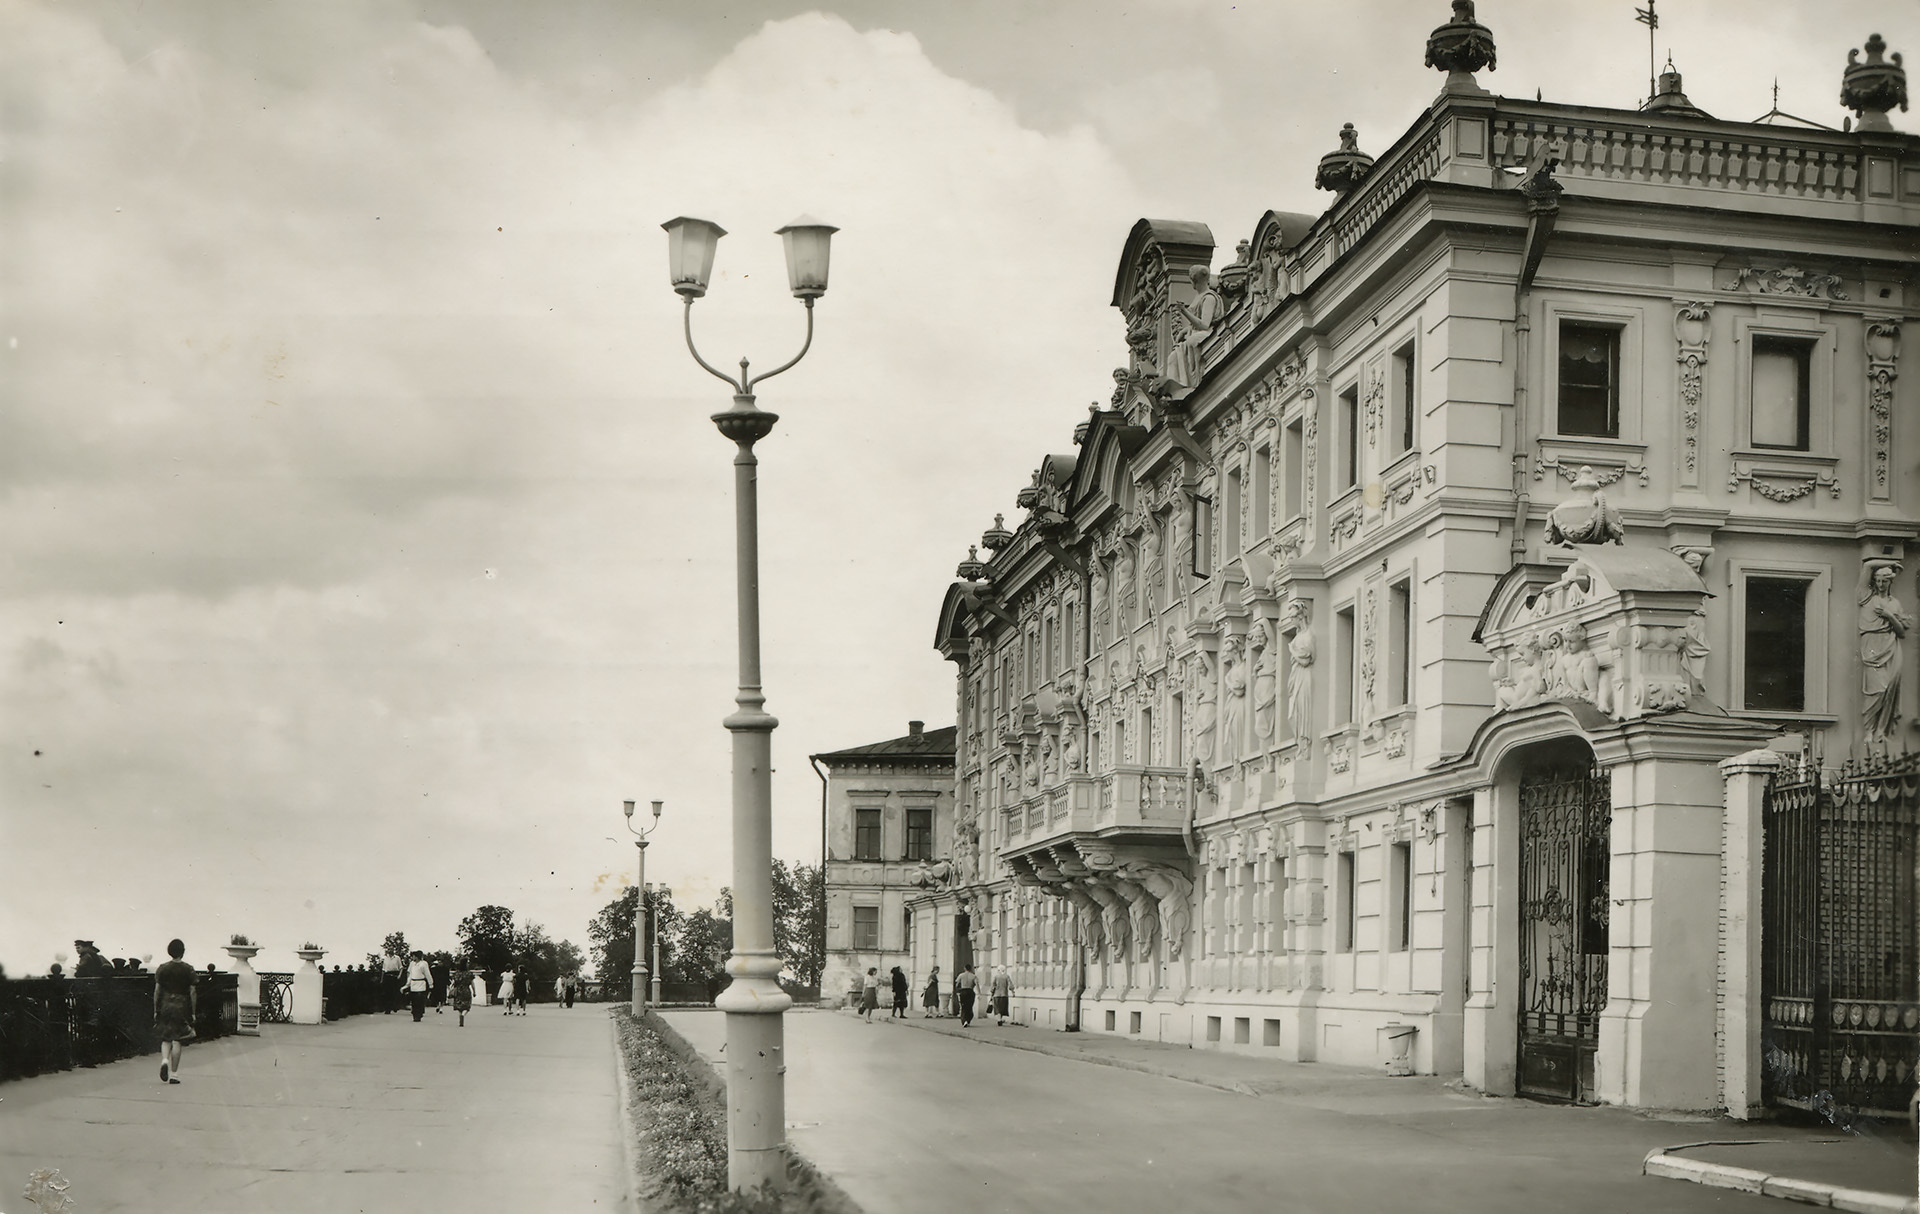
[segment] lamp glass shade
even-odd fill
[[[663,808],[663,802],[659,800],[651,801],[652,815],[657,819],[661,816]]]
[[[796,298],[811,299],[825,294],[828,281],[830,236],[839,229],[803,215],[776,232],[783,237],[791,292]]]
[[[716,223],[682,216],[662,224],[669,237],[669,264],[672,286],[677,293],[690,298],[702,298],[708,286],[718,239],[726,234]]]
[[[625,816],[629,819],[633,816],[635,805],[634,801],[628,800],[623,802],[623,808]]]

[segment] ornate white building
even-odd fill
[[[1017,526],[995,522],[944,598],[936,643],[958,670],[958,733],[952,879],[915,898],[915,979],[966,954],[1014,969],[1016,1015],[1031,1024],[1307,1059],[1456,1074],[1488,1092],[1748,1113],[1761,1105],[1763,1037],[1782,1085],[1809,1015],[1762,953],[1762,820],[1779,752],[1903,751],[1911,735],[1908,546],[1917,534],[1915,392],[1899,378],[1902,329],[1920,283],[1920,140],[1889,127],[1905,81],[1875,37],[1844,72],[1853,130],[1721,121],[1688,103],[1673,72],[1639,111],[1492,96],[1473,77],[1492,60],[1492,34],[1459,2],[1428,45],[1447,82],[1432,106],[1375,160],[1348,129],[1318,171],[1335,200],[1320,216],[1267,212],[1216,277],[1214,236],[1201,223],[1140,220],[1121,251],[1114,292],[1128,352],[1113,393],[1019,492]],[[1858,1007],[1891,1034],[1855,1041],[1867,1061],[1800,1059],[1802,1069],[1862,1067],[1910,1090],[1920,1005],[1904,977]],[[1892,932],[1911,970],[1912,928],[1874,918],[1862,930]]]

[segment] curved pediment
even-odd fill
[[[1474,635],[1494,657],[1495,708],[1503,712],[1554,700],[1583,702],[1616,721],[1683,709],[1702,695],[1701,671],[1707,652],[1702,604],[1709,592],[1689,564],[1669,550],[1639,545],[1585,545],[1563,571],[1540,565],[1516,565],[1496,583]]]
[[[1188,265],[1210,265],[1215,242],[1209,227],[1198,221],[1159,220],[1142,218],[1133,226],[1123,248],[1117,272],[1112,305],[1125,309],[1136,294],[1145,289],[1152,292],[1162,289],[1161,284],[1145,281],[1152,274],[1182,273]]]

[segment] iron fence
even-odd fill
[[[0,1081],[145,1055],[159,1048],[153,1017],[153,974],[149,973],[103,978],[50,977],[0,981]],[[229,972],[198,973],[197,1015],[194,1025],[197,1041],[234,1033],[238,1019],[237,977]]]
[[[1861,1115],[1905,1116],[1911,1106],[1920,1067],[1920,926],[1916,925],[1917,866],[1920,862],[1920,754],[1859,759],[1835,771],[1807,762],[1785,766],[1770,782],[1764,809],[1763,866],[1763,1096],[1770,1105],[1803,1109],[1845,1126]]]

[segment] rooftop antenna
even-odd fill
[[[1657,0],[1647,0],[1645,9],[1635,8],[1636,21],[1647,25],[1649,32],[1649,89],[1647,94],[1649,101],[1656,95],[1657,87],[1654,31],[1659,27],[1659,21],[1655,8]]]

